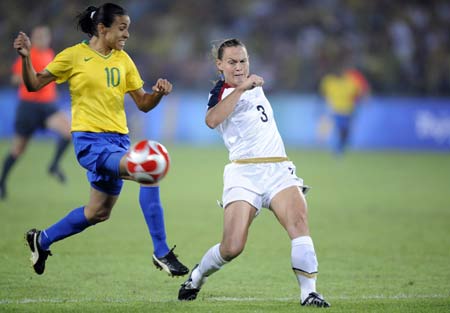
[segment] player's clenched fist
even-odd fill
[[[14,41],[13,46],[18,52],[20,55],[24,56],[28,56],[31,48],[31,42],[28,36],[23,32],[19,32],[18,36],[16,37]]]
[[[155,84],[152,88],[153,91],[159,93],[166,95],[170,93],[172,90],[172,84],[166,79],[159,78]]]

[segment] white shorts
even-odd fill
[[[224,181],[224,186],[222,200],[224,209],[229,203],[240,200],[246,201],[256,208],[258,214],[262,207],[269,208],[271,201],[276,194],[282,190],[292,186],[305,187],[302,189],[308,189],[308,187],[303,185],[303,179],[297,177],[295,172],[296,168],[294,164],[290,161],[272,163],[242,164],[230,163],[225,166],[223,177]]]

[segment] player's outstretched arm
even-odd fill
[[[152,93],[148,93],[142,88],[128,92],[136,104],[139,109],[144,112],[148,112],[154,108],[158,105],[162,97],[169,94],[172,90],[172,84],[166,79],[159,78],[153,87],[152,85]]]
[[[22,57],[22,75],[23,81],[28,91],[36,91],[40,89],[55,79],[55,77],[45,70],[37,74],[32,64],[30,56],[31,42],[28,36],[23,32],[19,32],[18,36],[14,39],[13,47],[17,50],[18,54]]]

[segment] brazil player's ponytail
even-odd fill
[[[127,15],[127,11],[118,5],[111,3],[106,3],[98,7],[90,6],[84,10],[84,11],[77,15],[78,23],[78,29],[80,29],[90,37],[97,36],[98,38],[97,25],[101,22],[105,27],[109,27],[113,24],[115,16],[120,16]]]

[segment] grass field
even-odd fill
[[[70,180],[64,187],[48,177],[45,170],[53,148],[48,142],[35,141],[11,174],[9,184],[9,199],[0,203],[0,312],[300,312],[308,312],[316,309],[300,307],[298,303],[298,286],[290,268],[290,243],[285,233],[267,209],[253,223],[247,248],[241,256],[210,278],[195,302],[185,303],[176,301],[178,289],[184,279],[170,277],[156,270],[151,263],[152,245],[138,203],[138,185],[126,182],[121,196],[109,221],[90,228],[78,235],[54,244],[45,275],[36,276],[29,265],[29,252],[23,242],[23,232],[32,227],[45,228],[65,215],[72,209],[86,203],[89,189],[83,169],[77,164],[72,151],[65,156],[63,164]],[[319,260],[318,290],[333,304],[327,312],[450,312],[450,154],[440,154],[381,152],[351,152],[338,161],[327,153],[288,149],[290,158],[297,164],[297,174],[313,187],[308,196],[311,230]],[[192,268],[207,249],[221,239],[222,213],[216,204],[222,192],[222,170],[227,161],[224,147],[196,148],[192,147],[168,146],[172,159],[172,169],[162,184],[162,199],[164,204],[169,245],[176,244],[180,259]],[[9,146],[4,140],[0,145],[0,158],[4,156]]]

